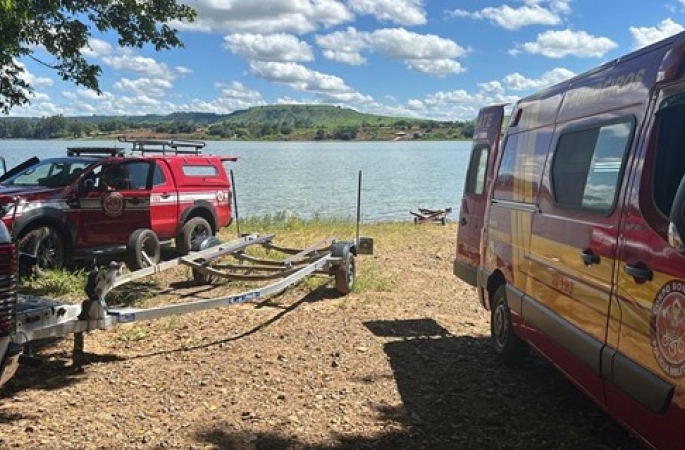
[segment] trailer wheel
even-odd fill
[[[182,256],[188,254],[192,249],[193,241],[202,239],[213,236],[213,231],[211,226],[207,220],[202,217],[196,216],[188,220],[183,226],[175,241],[177,253]]]
[[[211,236],[201,240],[194,240],[192,247],[192,251],[200,251],[211,247],[215,247],[221,245],[221,240],[215,236]],[[216,275],[204,274],[196,269],[192,269],[193,282],[197,285],[210,285],[215,282],[218,278]],[[202,263],[203,259],[196,262]]]
[[[159,263],[161,256],[161,248],[159,240],[156,234],[152,230],[143,228],[135,230],[129,238],[126,251],[126,264],[131,271],[138,270],[150,266],[150,262],[148,262],[147,257],[151,260],[153,265]]]
[[[354,286],[356,275],[356,268],[355,257],[348,249],[341,264],[336,267],[335,274],[335,279],[336,289],[339,294],[345,295],[351,292]]]
[[[491,312],[491,342],[494,350],[498,358],[504,362],[509,363],[515,363],[520,361],[526,357],[529,351],[527,344],[516,335],[513,329],[510,310],[506,301],[506,285],[501,285],[495,292],[492,303]]]
[[[59,270],[65,267],[66,256],[66,246],[63,238],[59,231],[52,227],[45,226],[32,229],[19,240],[19,251],[35,257],[36,258],[25,258],[32,267],[25,266],[19,269],[21,273],[35,273],[40,275],[49,270]]]

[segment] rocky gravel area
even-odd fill
[[[71,337],[39,346],[35,350],[46,360],[40,368],[22,368],[0,393],[0,449],[239,449],[637,449],[637,443],[546,363],[534,356],[518,367],[504,367],[489,351],[488,313],[479,307],[475,291],[451,275],[455,226],[409,226],[398,236],[385,240],[382,226],[368,230],[376,241],[375,255],[358,257],[358,288],[346,297],[339,297],[328,280],[306,281],[271,300],[135,324],[90,333],[86,337],[86,353],[78,364],[71,364]],[[155,302],[215,297],[232,286],[165,289],[170,280],[156,277],[149,289],[158,290]]]

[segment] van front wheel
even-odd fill
[[[514,332],[511,319],[511,314],[506,299],[506,288],[503,284],[495,292],[492,303],[491,312],[491,340],[493,348],[498,358],[507,363],[512,363],[520,361],[527,356],[529,349],[526,343],[519,338]]]

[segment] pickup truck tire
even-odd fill
[[[23,267],[21,273],[33,273],[40,275],[49,270],[60,270],[64,267],[66,259],[66,246],[63,238],[59,231],[52,227],[48,226],[42,226],[34,229],[25,234],[19,241],[19,250],[24,253],[35,256],[35,262],[33,267]]]
[[[193,241],[200,240],[213,236],[213,231],[211,226],[207,220],[201,217],[193,217],[186,222],[183,226],[175,241],[177,253],[182,256],[187,254],[193,249]]]
[[[514,332],[511,319],[511,313],[506,300],[506,286],[502,285],[496,290],[492,300],[491,313],[491,342],[494,350],[498,358],[504,362],[509,363],[515,363],[523,360],[529,352],[529,348],[526,343],[519,338]]]
[[[151,229],[142,228],[134,231],[129,238],[126,251],[126,264],[130,271],[135,271],[150,266],[150,262],[142,255],[144,254],[155,264],[159,263],[161,256],[161,248],[159,240],[156,234]]]

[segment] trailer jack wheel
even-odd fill
[[[347,252],[340,265],[337,266],[335,272],[335,279],[336,289],[339,294],[345,295],[351,292],[354,286],[356,275],[356,265],[354,256],[351,252]]]

